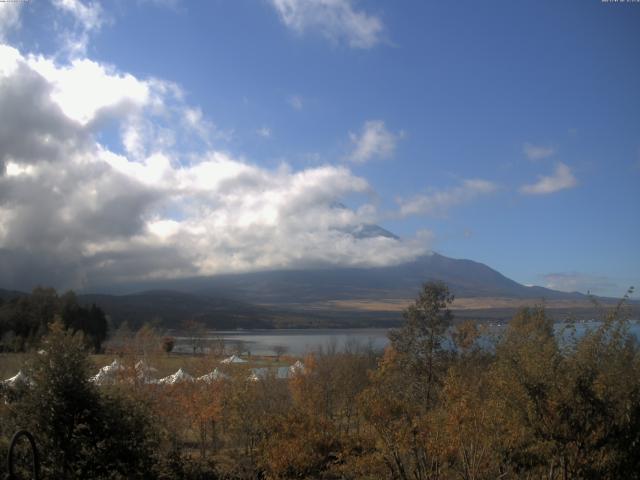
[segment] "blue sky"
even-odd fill
[[[3,282],[23,285],[33,281],[27,259],[42,258],[43,275],[53,283],[79,288],[123,280],[314,265],[375,265],[403,262],[432,249],[446,255],[483,262],[521,283],[621,296],[629,285],[640,286],[640,93],[640,4],[593,1],[396,2],[343,0],[127,1],[36,0],[22,4],[0,4],[0,35],[6,67],[0,92],[33,81],[33,89],[52,101],[43,114],[67,125],[62,133],[50,126],[23,126],[30,120],[11,115],[9,102],[0,111],[3,123],[15,123],[8,133],[37,131],[40,139],[50,129],[65,158],[55,165],[41,154],[22,154],[22,147],[0,149],[5,196],[0,193],[0,247],[12,265]],[[354,240],[345,233],[363,223],[378,223],[404,239],[395,245],[391,239]],[[352,208],[349,214],[330,207],[335,198]],[[68,193],[75,182],[86,182],[86,191]],[[34,215],[42,204],[52,205],[50,214]]]

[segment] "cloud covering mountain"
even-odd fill
[[[271,170],[210,145],[216,137],[215,127],[196,109],[185,102],[179,86],[156,79],[142,79],[84,57],[63,64],[42,55],[25,55],[8,45],[0,46],[0,109],[7,120],[0,125],[0,235],[0,283],[24,289],[41,282],[67,288],[124,281],[202,275],[230,272],[326,265],[359,266],[387,265],[409,260],[427,251],[426,237],[405,241],[389,235],[352,234],[381,217],[371,199],[375,194],[367,181],[343,166],[326,164],[295,171],[285,163]],[[119,142],[100,142],[100,135],[105,125],[118,125]],[[355,209],[333,208],[335,200],[355,194],[361,202]],[[175,138],[202,140],[191,150]]]
[[[558,6],[552,16],[542,2],[514,2],[477,11],[458,9],[446,2],[378,2],[370,0],[278,0],[243,2],[47,0],[0,3],[0,288],[29,290],[36,283],[85,290],[107,285],[246,272],[289,271],[306,269],[391,267],[415,261],[430,251],[487,262],[523,284],[594,285],[609,295],[637,282],[637,206],[639,98],[632,80],[640,67],[635,52],[639,32],[630,27],[640,12],[607,7],[611,22],[602,22],[601,5],[581,6],[581,21],[568,27],[556,19],[575,15],[575,5]],[[465,36],[450,26],[465,22]],[[511,32],[528,41],[524,51]]]

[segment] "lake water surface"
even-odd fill
[[[274,355],[274,348],[281,346],[286,348],[289,355],[302,355],[319,349],[334,348],[340,350],[358,345],[364,347],[370,346],[378,351],[384,349],[388,343],[387,333],[390,329],[384,328],[368,328],[366,329],[293,329],[271,330],[239,330],[210,332],[201,340],[210,341],[223,340],[226,350],[231,351],[236,349],[256,355]],[[192,349],[189,338],[183,337],[177,337],[175,351],[189,353]],[[576,330],[578,335],[597,327],[600,323],[596,321],[576,323]],[[498,337],[504,330],[504,325],[492,325],[490,329],[491,337]],[[640,325],[634,320],[630,325],[631,332],[640,340]],[[565,324],[556,323],[556,331],[561,332]]]
[[[368,329],[293,329],[271,330],[240,330],[211,332],[204,340],[214,341],[223,340],[227,350],[231,351],[237,348],[241,344],[240,350],[256,355],[274,355],[275,347],[285,347],[288,354],[299,356],[323,348],[335,348],[342,351],[349,345],[371,346],[375,349],[382,350],[388,344],[387,333],[389,329],[383,328],[372,328]],[[188,353],[191,347],[189,338],[178,336],[175,351]]]

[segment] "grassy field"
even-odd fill
[[[316,304],[316,308],[329,308],[368,311],[400,312],[414,301],[413,299],[405,298],[388,298],[376,300],[360,299],[336,300]],[[455,311],[469,310],[519,308],[538,305],[544,303],[539,300],[489,297],[456,298],[450,308]],[[589,299],[583,300],[553,300],[544,302],[545,308],[556,309],[593,309],[593,304]]]

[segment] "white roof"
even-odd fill
[[[173,374],[158,380],[157,384],[167,384],[171,385],[184,382],[191,382],[194,380],[193,377],[184,370],[181,367],[178,371]]]
[[[90,378],[89,381],[93,382],[99,385],[107,384],[107,383],[111,384],[115,383],[115,379],[116,373],[120,371],[125,370],[125,368],[118,359],[114,359],[112,363],[101,368],[96,375]]]
[[[108,367],[103,367],[97,374],[89,379],[89,381],[97,384],[98,385],[111,384],[115,384],[115,379],[113,374],[108,371],[103,370]]]
[[[31,383],[30,379],[20,370],[16,375],[8,379],[6,379],[3,383],[8,386],[10,387],[14,387],[18,385],[28,384]]]
[[[221,361],[221,363],[226,364],[237,364],[248,363],[247,361],[241,358],[234,354],[234,355],[231,356]]]
[[[216,380],[219,380],[224,378],[228,378],[228,376],[221,372],[216,368],[211,372],[201,376],[196,379],[198,381],[202,381],[206,383],[210,383]]]
[[[99,372],[104,372],[110,374],[112,374],[118,371],[124,370],[125,368],[118,359],[114,359],[114,361],[110,364],[101,368]]]

